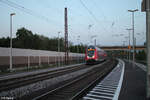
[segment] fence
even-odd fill
[[[64,52],[47,51],[41,50],[22,49],[19,49],[13,48],[12,53],[12,57],[13,55],[12,60],[13,68],[18,68],[23,67],[30,68],[32,66],[36,66],[51,65],[60,66],[64,65],[64,59],[65,61]],[[9,58],[10,53],[10,49],[8,48],[1,48],[0,46],[0,69],[5,69],[9,68],[10,60],[10,56]],[[84,62],[84,54],[74,53],[69,53],[69,64],[79,63]]]

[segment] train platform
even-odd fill
[[[123,81],[121,91],[119,96],[119,100],[147,100],[146,97],[146,66],[145,66],[141,64],[135,63],[130,62],[126,60],[125,63],[125,68]],[[134,67],[133,65],[134,63]]]
[[[83,100],[149,100],[147,99],[146,98],[146,66],[142,65],[142,64],[130,62],[126,60],[124,61],[119,59],[119,62],[117,66],[99,83],[90,91],[87,93],[85,97],[83,97]],[[134,67],[133,65],[134,63]]]

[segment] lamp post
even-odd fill
[[[133,29],[125,29],[129,31],[129,47],[128,45],[129,53],[129,62],[130,60],[131,49],[130,46],[131,48],[130,43],[130,31]]]
[[[58,32],[58,66],[60,66],[60,41],[59,36],[61,32]]]
[[[132,25],[133,37],[133,62],[135,62],[135,47],[134,34],[134,12],[138,11],[138,9],[134,9],[136,10],[129,10],[127,11],[132,13]]]
[[[122,41],[123,43],[123,47],[125,47],[125,42],[127,41]]]
[[[125,60],[125,54],[126,54],[125,50],[123,50],[123,57]],[[122,41],[123,43],[122,47],[124,48],[125,46],[125,42],[128,42],[126,41]]]
[[[93,41],[93,38],[97,37],[97,35],[93,35],[91,36],[91,41]],[[94,39],[94,46],[96,46],[96,39]],[[92,43],[92,42],[91,43]]]
[[[10,66],[9,70],[12,71],[12,16],[16,14],[15,13],[11,13],[10,16]]]
[[[77,53],[80,53],[79,52],[79,46],[77,44]],[[79,35],[77,39],[77,40],[79,44],[80,38],[80,37]],[[79,56],[77,56],[78,60],[77,64],[78,62],[79,64]],[[79,54],[77,54],[77,55],[78,55]]]
[[[130,48],[128,43],[127,45],[127,48],[126,53],[127,51],[126,55],[127,53],[127,58],[129,61],[129,48]],[[129,41],[129,36],[126,36],[125,38],[127,43],[128,40],[128,42],[129,43],[128,39]]]

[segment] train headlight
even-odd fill
[[[92,56],[93,59],[95,56]]]

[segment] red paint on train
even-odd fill
[[[107,53],[103,50],[97,47],[91,45],[89,46],[88,46],[85,52],[85,56],[86,64],[94,64],[96,62],[104,61],[107,57]]]

